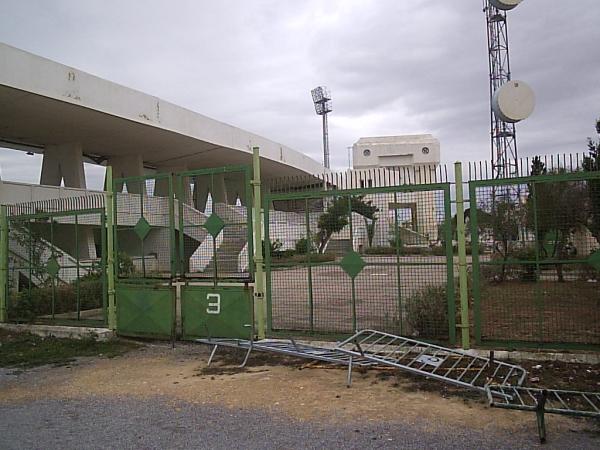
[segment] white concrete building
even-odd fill
[[[353,146],[353,169],[364,169],[384,167],[392,168],[399,167],[432,166],[437,166],[440,161],[440,142],[430,134],[417,135],[390,136],[378,137],[362,137]]]
[[[353,168],[365,174],[360,176],[362,187],[376,187],[381,183],[376,175],[378,169],[387,169],[397,173],[397,178],[406,178],[413,183],[432,183],[435,179],[435,172],[440,162],[440,142],[430,134],[416,135],[373,137],[362,137],[353,146]],[[389,246],[394,237],[394,225],[397,220],[400,231],[400,238],[405,245],[425,246],[439,239],[438,232],[441,214],[439,196],[429,190],[423,192],[379,194],[366,197],[379,208],[380,216],[376,225],[373,246]],[[374,176],[368,176],[372,172]]]
[[[268,189],[269,179],[328,172],[323,166],[302,153],[266,138],[194,112],[145,93],[119,85],[82,71],[0,43],[0,146],[43,155],[40,187],[0,181],[0,201],[5,204],[88,194],[83,162],[112,166],[114,178],[133,177],[154,173],[173,172],[236,165],[252,165],[252,146],[260,147],[263,188]],[[235,204],[246,202],[241,172],[195,177],[184,185],[183,198],[186,214],[198,223],[204,220],[207,206],[224,218],[241,215]],[[161,180],[154,183],[129,183],[125,186],[118,185],[118,202],[139,204],[140,194],[145,197],[146,212],[153,209],[168,211],[164,198],[169,195],[167,183]],[[170,265],[170,254],[156,250],[165,239],[164,217],[146,214],[153,228],[147,238],[149,243],[144,249],[132,245],[127,249],[131,257],[154,255],[157,264],[149,270],[163,270]],[[81,229],[80,257],[95,259],[94,234],[91,229]],[[228,241],[223,252],[243,252],[246,235],[224,236]],[[187,230],[186,234],[201,251],[206,234]],[[139,215],[132,213],[117,217],[122,225],[134,227]],[[195,258],[192,263],[200,266],[208,264],[200,258]],[[124,247],[131,243],[125,240]]]
[[[324,167],[304,154],[271,140],[170,103],[156,97],[111,82],[82,71],[0,43],[0,147],[40,153],[44,155],[40,184],[82,188],[86,188],[83,161],[112,166],[115,177],[138,176],[150,171],[165,172],[251,163],[251,146],[260,146],[263,179],[281,176],[324,173]],[[225,179],[219,186],[221,190],[234,189],[239,180]]]

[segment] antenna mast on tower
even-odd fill
[[[500,9],[489,0],[484,0],[484,11],[486,15],[489,63],[490,120],[491,152],[492,167],[494,178],[506,178],[516,171],[516,161],[518,156],[515,124],[501,121],[494,111],[492,105],[494,93],[502,86],[511,79],[507,22],[506,10]]]

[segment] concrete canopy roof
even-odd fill
[[[319,163],[305,155],[280,144],[233,126],[215,120],[144,93],[111,82],[78,70],[4,44],[0,43],[0,146],[43,152],[43,146],[76,142],[82,144],[84,154],[96,161],[112,156],[142,155],[145,166],[152,167],[186,165],[188,169],[251,163],[251,146],[260,146],[263,177],[268,178],[280,176],[323,173],[327,170]]]

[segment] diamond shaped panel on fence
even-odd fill
[[[224,221],[214,212],[206,221],[203,226],[213,238],[217,237],[224,227],[225,225]]]
[[[366,264],[362,257],[358,253],[354,251],[349,251],[342,260],[340,264],[341,268],[353,279],[362,271]]]
[[[52,277],[56,277],[58,274],[60,270],[60,265],[54,256],[50,258],[48,262],[46,267],[48,274],[52,276]]]
[[[148,222],[144,217],[140,217],[133,229],[137,236],[142,240],[144,240],[147,236],[150,230],[151,230],[151,226]]]

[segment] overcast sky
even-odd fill
[[[326,85],[332,91],[334,110],[330,117],[330,131],[332,168],[347,167],[347,148],[362,136],[432,133],[441,140],[442,161],[487,159],[489,155],[488,71],[485,23],[481,0],[224,0],[216,1],[0,0],[0,41],[139,90],[275,140],[322,161],[320,118],[315,115],[309,91],[317,85]],[[528,81],[537,95],[535,114],[517,126],[520,155],[585,151],[587,136],[593,135],[595,119],[600,116],[600,2],[596,0],[528,0],[508,14],[513,78]],[[38,182],[41,158],[3,149],[0,158],[3,179]],[[99,183],[99,171],[90,171],[89,184]]]

